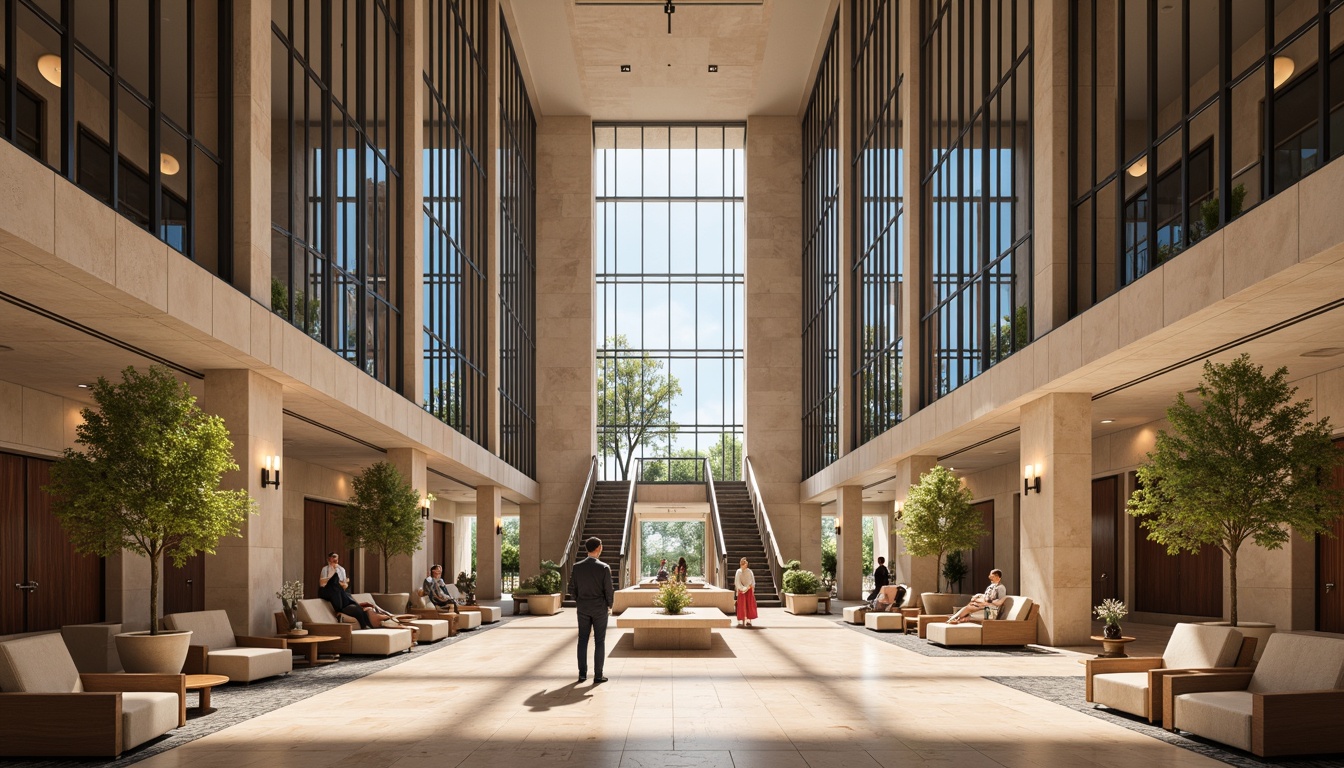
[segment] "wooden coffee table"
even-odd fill
[[[334,658],[318,660],[319,644],[338,641],[342,638],[334,636],[310,635],[303,636],[277,635],[287,640],[287,645],[292,649],[303,646],[305,655],[304,659],[295,663],[301,666],[309,667],[324,664],[333,663],[339,660],[339,654]]]
[[[194,690],[198,691],[198,704],[196,708],[203,714],[213,711],[210,706],[211,700],[211,689],[216,686],[224,685],[231,679],[226,676],[210,674],[191,674],[186,676],[185,689],[189,691]]]
[[[1135,637],[1125,636],[1118,638],[1107,638],[1103,636],[1090,636],[1091,641],[1102,643],[1103,648],[1103,652],[1097,655],[1097,659],[1108,658],[1128,658],[1124,648],[1126,644],[1135,640]]]

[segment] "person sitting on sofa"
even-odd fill
[[[991,607],[997,608],[1003,604],[1007,596],[1006,587],[1001,584],[1002,572],[998,569],[992,569],[989,575],[990,583],[984,592],[973,596],[971,602],[957,611],[946,623],[956,624],[975,611]]]
[[[328,564],[323,567],[319,579],[319,596],[329,602],[336,613],[349,616],[357,621],[362,629],[373,629],[373,624],[348,590],[349,580],[345,570],[339,563],[339,553],[332,552],[328,554]]]
[[[441,565],[436,564],[431,566],[430,575],[423,580],[420,594],[428,598],[435,607],[446,608],[457,604],[448,592],[446,583],[442,579],[443,569]]]

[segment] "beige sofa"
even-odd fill
[[[60,634],[52,632],[0,643],[0,752],[6,756],[52,756],[117,757],[122,753],[185,724],[185,675],[137,674],[80,674],[70,656]]]
[[[969,618],[955,624],[940,622],[928,624],[926,630],[928,641],[945,646],[1003,646],[1031,644],[1037,642],[1037,607],[1031,598],[1022,596],[1008,596],[1000,608],[998,618],[989,620]]]
[[[906,607],[912,602],[912,591],[906,586],[903,598],[899,604],[886,611],[871,614],[875,616],[891,615],[882,622],[875,622],[870,625],[865,619],[871,613],[867,603],[861,605],[844,607],[843,612],[843,619],[846,623],[855,624],[862,624],[871,629],[882,631],[896,630],[903,631],[904,627],[903,615],[901,609]],[[889,591],[905,585],[890,585],[882,588],[883,596],[879,596],[880,602]]]
[[[1185,731],[1265,757],[1344,752],[1344,729],[1340,729],[1340,713],[1344,711],[1344,639],[1330,636],[1277,633],[1271,635],[1253,672],[1197,673],[1167,677],[1164,695],[1164,728]]]
[[[453,624],[443,619],[418,617],[413,619],[403,619],[402,623],[416,628],[415,638],[416,642],[435,642],[449,637],[455,634]],[[352,595],[354,600],[362,604],[367,602],[376,604],[369,593],[359,593]]]
[[[188,674],[212,674],[228,676],[231,682],[250,682],[268,677],[287,674],[292,671],[292,656],[283,638],[235,636],[226,612],[221,610],[169,614],[164,617],[164,626],[170,630],[192,630],[192,642],[183,671]]]
[[[1181,623],[1175,626],[1161,657],[1096,658],[1086,660],[1086,701],[1147,718],[1151,722],[1160,722],[1162,718],[1164,679],[1170,675],[1184,672],[1248,667],[1256,644],[1255,638],[1245,638],[1232,627]]]
[[[357,626],[339,621],[330,604],[325,599],[316,598],[299,600],[297,604],[298,619],[311,634],[339,637],[338,641],[323,645],[323,652],[360,655],[388,655],[409,650],[412,645],[412,632],[408,629],[375,628],[358,630]]]

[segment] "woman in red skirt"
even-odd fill
[[[747,558],[742,558],[735,576],[736,602],[736,609],[739,628],[744,625],[750,628],[752,619],[757,618],[757,606],[754,591],[754,574],[748,567],[748,562]]]

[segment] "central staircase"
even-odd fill
[[[727,558],[724,586],[732,590],[732,582],[741,558],[746,557],[755,577],[755,590],[758,606],[770,607],[782,605],[765,553],[762,536],[757,523],[745,481],[715,481],[714,487],[725,543]]]
[[[587,557],[584,542],[595,535],[603,542],[603,550],[599,559],[611,568],[614,589],[620,589],[621,540],[624,530],[630,484],[626,481],[599,481],[595,483],[581,538],[577,543],[574,563],[581,561]]]

